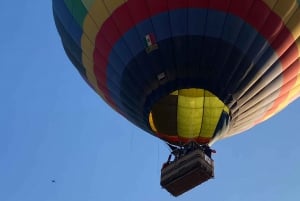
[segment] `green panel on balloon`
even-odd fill
[[[138,127],[172,144],[180,145],[192,140],[202,144],[211,143],[240,133],[270,118],[300,96],[300,13],[299,0],[262,0],[228,1],[186,0],[175,1],[163,0],[144,1],[140,0],[52,0],[55,23],[66,53],[85,81],[115,110]],[[151,36],[149,43],[158,46],[154,51],[148,51],[144,41],[146,36]],[[156,77],[164,73],[162,78]]]

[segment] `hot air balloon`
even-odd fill
[[[100,97],[116,111],[138,127],[168,143],[174,150],[181,149],[185,152],[190,143],[196,146],[210,145],[219,140],[236,135],[268,119],[283,109],[300,96],[300,0],[126,0],[52,0],[55,22],[66,53],[83,78]],[[207,178],[214,176],[212,171]],[[202,155],[201,151],[194,156]],[[207,160],[211,166],[212,160]]]

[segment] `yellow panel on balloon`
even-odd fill
[[[190,138],[194,138],[199,136],[199,130],[200,132],[203,116],[203,97],[190,97],[182,95],[181,94],[181,90],[179,90],[178,102],[177,113],[177,125],[178,135],[181,137]]]
[[[178,136],[186,138],[193,138],[200,137],[211,138],[214,134],[221,115],[223,111],[227,112],[229,109],[225,106],[223,102],[218,99],[215,95],[210,92],[206,90],[200,89],[184,89],[178,91],[178,99],[177,120],[177,124]]]
[[[215,130],[220,118],[220,116],[224,108],[224,104],[214,95],[211,93],[207,91],[205,91],[204,111],[203,116],[202,128],[200,134],[201,137],[212,137],[213,133],[214,135]]]

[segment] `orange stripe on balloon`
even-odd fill
[[[180,145],[188,143],[192,141],[194,141],[200,144],[206,144],[210,142],[212,138],[196,137],[198,138],[185,138],[177,136],[171,136],[164,134],[159,133],[155,133],[154,135],[163,140],[173,144],[177,144]]]
[[[259,31],[271,45],[282,61],[282,65],[283,71],[289,67],[289,62],[299,56],[299,53],[293,37],[289,29],[285,25],[281,18],[269,7],[262,1],[256,0],[253,4],[238,0],[226,1],[213,0],[209,1],[201,1],[191,0],[188,5],[180,0],[168,1],[167,5],[161,1],[149,1],[150,12],[135,13],[133,21],[126,21],[126,24],[117,27],[115,23],[117,19],[127,19],[129,5],[134,6],[141,4],[141,0],[130,0],[117,8],[113,13],[104,23],[99,31],[96,41],[96,46],[100,47],[102,53],[105,59],[106,60],[99,65],[95,64],[95,70],[102,79],[105,86],[104,95],[109,96],[109,92],[106,85],[107,82],[106,71],[109,61],[108,61],[110,52],[118,40],[128,31],[137,24],[148,18],[150,18],[154,15],[163,12],[171,11],[174,9],[199,8],[210,8],[220,10],[240,17]],[[279,104],[282,100],[284,96],[279,96],[272,108],[271,111],[275,111]],[[279,33],[274,35],[276,28],[271,23],[282,26]],[[103,43],[109,42],[109,48],[105,49],[101,49],[106,44],[102,44],[104,37],[107,41]],[[250,9],[248,14],[246,15],[243,9],[246,5]],[[258,13],[261,13],[266,19],[268,23],[265,23]],[[107,98],[112,105],[113,102],[112,97],[108,97]],[[283,83],[285,83],[287,79],[283,73]],[[267,16],[262,14],[266,12],[270,14]],[[293,85],[288,85],[284,87],[291,87],[292,89]]]

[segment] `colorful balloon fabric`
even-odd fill
[[[57,29],[61,37],[64,48],[69,58],[84,79],[101,97],[105,102],[135,125],[157,137],[172,144],[182,144],[192,140],[202,143],[210,143],[242,132],[266,120],[283,109],[300,95],[300,0],[294,0],[53,0],[53,12]]]

